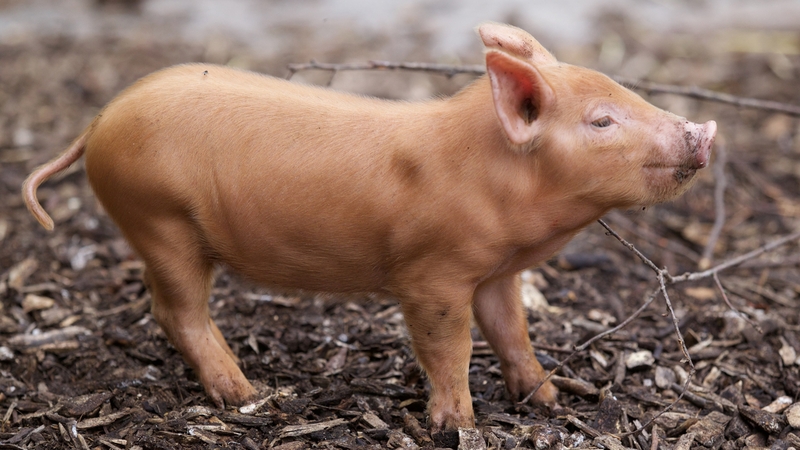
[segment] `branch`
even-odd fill
[[[781,113],[800,118],[800,106],[779,102],[742,97],[692,86],[682,86],[658,83],[615,76],[614,80],[632,89],[639,90],[652,94],[670,94],[743,107]],[[458,74],[482,75],[486,72],[484,65],[458,65],[412,62],[397,62],[373,60],[363,63],[321,63],[313,60],[308,63],[296,63],[286,65],[289,71],[288,80],[297,72],[308,70],[321,70],[334,72],[345,71],[388,70],[396,70],[417,71],[441,74],[449,78]]]
[[[397,70],[416,71],[441,74],[449,77],[459,74],[483,75],[486,69],[481,65],[468,65],[462,66],[445,64],[406,62],[396,62],[375,60],[371,60],[365,63],[347,63],[343,64],[331,63],[321,63],[313,60],[308,63],[287,64],[287,67],[290,72],[289,79],[298,71],[313,70],[319,70],[336,72],[343,71],[391,70]]]
[[[659,286],[640,308],[613,331],[620,329],[643,311],[655,298],[660,291],[663,295],[677,335],[680,349],[691,369],[682,389],[676,399],[646,423],[637,429],[620,435],[622,437],[640,432],[650,425],[655,419],[672,409],[687,393],[690,380],[694,377],[696,370],[681,333],[678,320],[671,303],[666,284],[675,284],[680,282],[710,277],[714,279],[727,305],[736,312],[742,315],[729,301],[718,278],[719,271],[738,265],[757,256],[794,240],[800,239],[800,231],[774,241],[748,253],[731,259],[703,272],[687,273],[674,278],[666,269],[661,269],[634,246],[622,238],[603,221],[597,221],[613,236],[636,255],[642,262],[656,272]],[[608,331],[591,339],[579,348],[585,349],[587,345],[608,334],[613,330]],[[750,323],[759,331],[758,325],[745,318]],[[724,217],[724,211],[719,217]],[[574,353],[566,358],[573,357]],[[560,367],[564,363],[558,363]],[[717,166],[722,167],[723,163]]]
[[[613,230],[601,219],[597,221],[606,229],[608,233],[615,237],[619,241],[630,250],[639,257],[642,262],[649,267],[658,274],[666,272],[656,266],[653,262],[637,249],[632,244],[628,242],[620,236]],[[667,277],[671,282],[671,277],[667,272]]]
[[[681,86],[657,83],[616,76],[613,79],[619,83],[633,89],[645,91],[649,94],[670,94],[683,96],[701,100],[711,101],[743,107],[783,113],[791,116],[800,117],[800,106],[773,101],[741,97],[736,96],[729,94],[701,88],[694,86]]]
[[[700,272],[685,273],[676,277],[672,277],[672,282],[692,281],[707,278],[723,270],[739,265],[764,253],[786,244],[800,239],[800,231],[785,236],[738,257],[733,258],[707,270]]]
[[[718,289],[724,301],[728,307],[760,333],[763,334],[763,330],[758,323],[752,320],[732,305],[719,278],[716,272],[713,274],[713,278]]]

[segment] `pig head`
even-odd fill
[[[486,24],[478,29],[486,48],[487,74],[453,97],[417,103],[394,102],[354,96],[218,66],[195,64],[172,67],[145,77],[116,97],[64,153],[32,174],[22,186],[26,204],[44,226],[54,225],[35,197],[37,185],[85,154],[88,179],[101,203],[145,263],[154,316],[216,404],[243,404],[258,395],[237,366],[237,359],[208,313],[213,266],[221,263],[264,285],[332,292],[379,292],[399,299],[419,362],[431,382],[429,409],[432,431],[475,425],[468,381],[471,348],[470,321],[472,317],[498,356],[509,395],[518,399],[537,389],[532,402],[555,406],[558,394],[534,356],[520,296],[519,272],[548,258],[580,230],[610,209],[653,204],[685,192],[697,170],[707,166],[716,127],[713,121],[700,126],[660,110],[598,72],[559,62],[526,32],[506,25]]]
[[[502,25],[486,24],[478,29],[487,47],[486,60],[497,115],[511,143],[523,152],[528,152],[539,161],[543,179],[560,181],[552,187],[577,195],[584,195],[598,205],[621,208],[637,205],[648,205],[671,199],[688,189],[696,170],[707,166],[716,130],[716,123],[712,121],[699,125],[654,107],[637,95],[596,71],[559,62],[524,31]]]

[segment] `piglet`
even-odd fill
[[[27,207],[45,228],[53,229],[53,222],[36,199],[37,186],[84,155],[87,177],[100,202],[146,265],[145,280],[152,294],[152,314],[195,373],[215,405],[242,405],[258,395],[238,367],[237,358],[210,317],[208,303],[214,266],[224,265],[254,281],[273,287],[340,293],[374,292],[399,299],[417,359],[430,381],[429,421],[433,432],[475,426],[468,376],[471,349],[470,324],[473,317],[497,356],[511,398],[526,396],[546,377],[533,352],[520,296],[520,270],[539,264],[563,247],[577,232],[613,208],[652,205],[684,193],[697,170],[707,166],[717,126],[713,120],[701,125],[662,111],[600,73],[559,62],[524,30],[489,22],[477,28],[485,45],[486,74],[451,98],[412,103],[369,98],[299,84],[231,68],[205,64],[179,65],[145,76],[111,101],[64,153],[31,173],[22,188]],[[530,400],[551,406],[557,403],[557,388],[545,381]]]

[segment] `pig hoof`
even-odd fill
[[[552,410],[558,407],[557,398],[559,390],[549,381],[547,381],[540,386],[531,397],[529,403],[535,405],[539,405],[547,407]]]
[[[431,416],[431,434],[439,434],[445,432],[450,432],[455,431],[457,436],[458,428],[474,428],[474,416],[471,414],[467,416],[451,414],[446,416],[432,413]]]
[[[213,383],[209,384],[205,384],[207,395],[217,408],[224,409],[225,405],[234,406],[241,406],[249,403],[257,398],[257,392],[249,382],[239,383],[233,382],[229,380],[225,380],[220,384]]]

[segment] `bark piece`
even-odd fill
[[[65,405],[61,410],[62,413],[69,417],[76,417],[85,416],[97,410],[103,403],[113,397],[112,392],[101,392],[93,394],[88,394],[72,398],[66,401]]]
[[[459,440],[459,450],[486,450],[486,443],[481,435],[480,431],[474,428],[459,428],[458,432]]]
[[[744,405],[739,405],[739,413],[759,428],[770,434],[779,434],[785,425],[782,419],[778,415],[762,410],[748,406],[743,404]]]
[[[702,418],[695,424],[688,428],[687,432],[695,434],[695,440],[702,445],[706,447],[714,447],[724,439],[723,433],[727,424],[732,419],[728,416],[718,411],[714,411]]]

